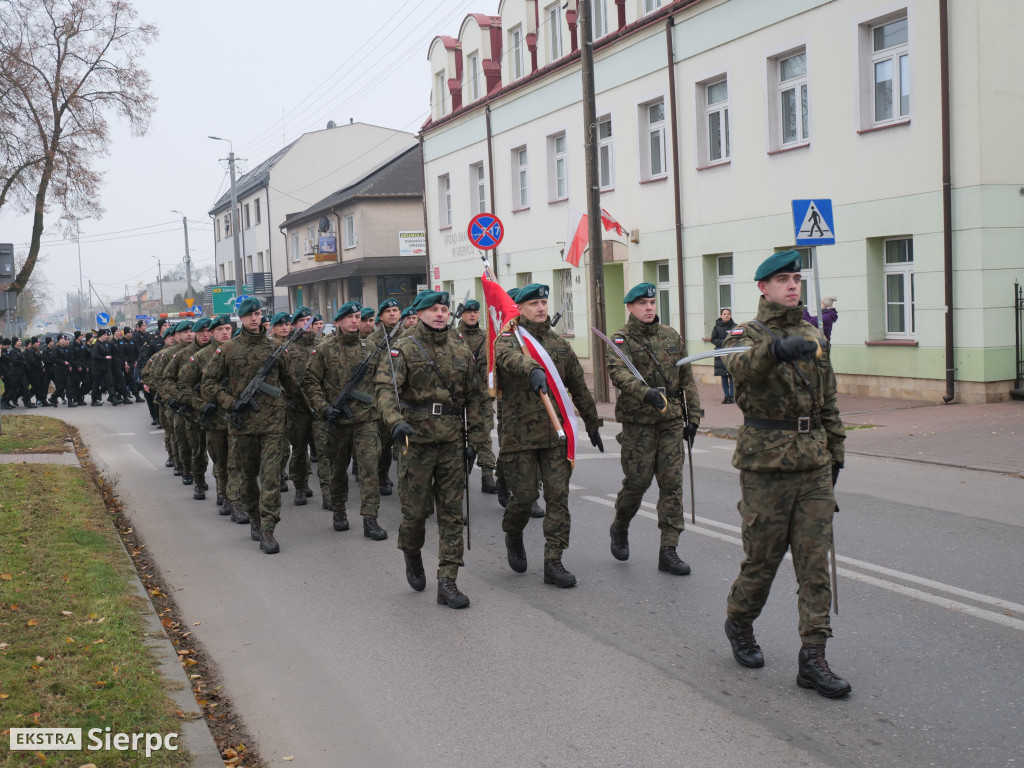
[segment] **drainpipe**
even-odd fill
[[[686,342],[683,257],[683,238],[682,197],[680,175],[679,141],[678,130],[673,38],[674,19],[671,15],[666,18],[666,33],[672,149],[674,163],[673,178],[676,249],[676,259],[678,282],[679,324],[679,333]]]
[[[495,197],[493,163],[493,150],[491,116],[491,108],[488,104],[485,109],[485,118],[487,151],[488,173],[490,207],[492,214],[495,210]],[[498,257],[497,248],[491,250],[491,265],[494,277],[497,278],[497,271]]]
[[[425,169],[424,136],[421,132],[419,136],[419,141],[421,152],[421,173],[423,224],[425,239],[425,276],[428,286],[428,290],[432,282],[427,216],[427,197],[426,192]]]
[[[955,398],[954,381],[954,371],[953,272],[952,212],[950,117],[949,94],[949,59],[948,0],[942,0],[939,4],[940,41],[940,79],[941,101],[943,223],[945,328],[946,392],[942,399],[946,404]]]

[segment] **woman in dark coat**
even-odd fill
[[[737,325],[732,319],[732,314],[730,308],[722,308],[720,316],[717,320],[711,335],[711,340],[716,349],[720,349],[732,329]],[[714,362],[715,370],[715,376],[721,377],[722,387],[724,395],[723,404],[734,403],[734,394],[733,379],[726,369],[723,358],[715,358]]]

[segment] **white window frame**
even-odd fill
[[[734,264],[733,253],[717,255],[716,260],[716,296],[718,304],[718,311],[716,317],[720,316],[723,309],[728,308],[732,311],[734,296]],[[726,289],[728,293],[728,304],[723,302],[723,293]]]
[[[808,144],[810,140],[810,98],[808,78],[807,55],[806,49],[799,49],[776,57],[772,62],[777,84],[777,92],[775,98],[777,117],[774,128],[777,139],[774,143],[777,148],[789,148]],[[784,66],[787,62],[793,61],[802,56],[804,65],[803,72],[785,79]],[[787,136],[787,97],[791,99],[790,104],[795,111],[793,115],[795,121],[793,136]]]
[[[614,161],[612,120],[610,115],[598,118],[597,135],[598,172],[600,190],[607,191],[614,188]],[[602,131],[606,129],[606,135],[602,137]]]
[[[668,153],[666,139],[665,98],[660,97],[639,105],[639,123],[641,180],[646,181],[664,178],[668,176]],[[652,119],[652,111],[656,108],[660,109],[660,119]]]
[[[452,197],[451,190],[450,175],[446,173],[438,176],[438,196],[439,208],[438,212],[440,229],[447,229],[452,227]]]
[[[668,259],[655,263],[654,270],[656,281],[657,304],[659,323],[663,325],[671,326],[671,297],[670,286],[671,270]]]
[[[248,229],[251,227],[250,214],[250,207],[248,203],[243,204],[244,229]]]
[[[704,137],[701,146],[702,165],[707,166],[728,163],[731,159],[730,113],[728,93],[728,76],[720,76],[699,84],[701,107],[698,112],[701,116],[701,133]],[[726,96],[722,99],[711,102],[711,89],[723,84],[726,88]],[[713,156],[717,147],[718,157]]]
[[[487,182],[484,167],[484,163],[480,161],[469,166],[469,184],[471,192],[471,208],[474,215],[487,212]]]
[[[221,230],[221,223],[219,218],[214,218],[215,226],[215,237],[218,242],[222,239]]]
[[[547,136],[548,154],[548,192],[549,202],[565,201],[568,197],[568,149],[566,131]]]
[[[903,15],[885,19],[873,24],[868,25],[868,34],[871,56],[869,72],[871,91],[871,125],[879,126],[907,120],[910,116],[910,104],[911,98],[910,75],[909,17],[904,11]],[[891,68],[891,87],[887,104],[890,114],[879,118],[879,97],[877,79],[877,69],[887,63]],[[888,25],[902,23],[906,30],[906,41],[881,48],[876,48],[876,33]],[[906,90],[906,104],[903,103],[903,94]]]
[[[548,63],[554,62],[562,57],[563,46],[562,41],[562,15],[561,0],[544,8],[544,22],[547,26],[544,35],[546,41],[548,57]]]
[[[442,69],[434,74],[435,102],[435,108],[437,116],[442,116],[446,114],[447,92],[446,70]]]
[[[265,272],[264,252],[260,251],[262,252],[257,252],[256,256],[254,272],[259,273]]]
[[[912,236],[900,238],[888,238],[883,241],[882,254],[884,299],[883,303],[885,338],[903,340],[916,338],[915,315],[913,240]],[[891,330],[890,325],[890,304],[895,305],[902,304],[902,316],[903,330]],[[890,282],[893,277],[900,279],[904,300],[900,302],[891,302],[890,297]],[[909,257],[904,260],[889,263],[890,244],[898,247],[901,242],[906,244],[905,254]]]
[[[608,34],[608,23],[607,0],[592,0],[591,5],[591,17],[592,39],[595,41]]]
[[[530,207],[528,160],[528,148],[524,145],[513,149],[511,155],[513,188],[512,192],[514,203],[513,210],[523,210]]]
[[[662,4],[662,0],[642,0],[642,15],[645,16],[655,12],[661,8]]]
[[[225,237],[231,237],[231,214],[229,211],[224,217]]]
[[[300,241],[300,237],[298,233],[292,233],[291,238],[291,259],[292,263],[296,263],[300,261],[301,257]]]
[[[469,102],[477,101],[480,97],[479,58],[479,52],[475,51],[468,55],[467,60],[467,64],[464,76],[468,82],[467,94]]]
[[[344,238],[343,249],[349,249],[353,248],[357,245],[357,240],[354,223],[354,214],[346,214],[343,218],[343,232]]]
[[[262,220],[261,211],[261,202],[260,198],[255,198],[253,202],[254,202],[254,212],[255,224],[260,224]]]
[[[555,269],[553,273],[553,285],[556,291],[555,301],[549,303],[549,312],[556,312],[566,303],[566,309],[561,319],[557,330],[561,337],[575,337],[574,314],[573,310],[574,306],[574,288],[572,269]]]
[[[513,81],[520,79],[525,75],[525,63],[523,49],[524,47],[523,28],[521,24],[509,30],[509,47],[511,56],[510,61],[510,80]]]
[[[310,251],[307,255],[307,259],[315,259],[318,249],[318,239],[315,227],[308,227],[306,231],[306,239],[311,245]]]

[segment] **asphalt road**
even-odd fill
[[[796,686],[796,587],[791,564],[784,564],[756,631],[768,662],[763,670],[744,670],[732,660],[723,630],[725,596],[741,562],[737,474],[730,464],[732,442],[704,437],[696,443],[697,523],[684,533],[679,551],[694,573],[681,578],[658,572],[654,488],[631,529],[632,560],[621,564],[609,554],[607,532],[621,475],[614,423],[603,430],[607,454],[582,449],[570,497],[574,534],[563,562],[580,579],[577,588],[563,591],[543,584],[541,521],[532,521],[526,532],[530,569],[520,576],[507,567],[497,499],[480,494],[477,471],[472,478],[473,544],[458,582],[473,604],[460,612],[436,605],[431,582],[423,594],[409,589],[395,541],[399,519],[397,496],[383,499],[381,521],[390,538],[378,544],[361,536],[354,483],[350,490],[352,531],[335,533],[318,492],[304,508],[284,497],[280,555],[265,556],[243,527],[216,515],[213,501],[197,502],[163,464],[162,433],[154,432],[144,407],[62,410],[57,414],[80,428],[101,471],[117,479],[119,491],[184,614],[221,670],[227,687],[269,763],[290,755],[295,766],[1003,766],[1019,764],[1024,713],[1024,604],[1021,558],[1024,536],[1020,479],[860,456],[847,462],[838,493],[839,613],[828,655],[832,667],[854,685],[851,697],[833,702]],[[432,524],[423,556],[429,577],[436,565]]]

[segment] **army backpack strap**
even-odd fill
[[[454,397],[454,391],[447,379],[444,375],[435,361],[429,354],[420,342],[413,336],[409,336],[412,342],[416,345],[426,358],[430,366],[441,382],[446,391],[448,392],[452,402],[457,404]]]

